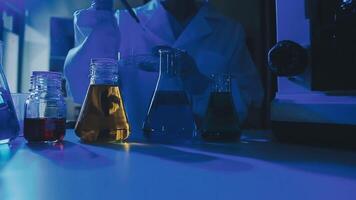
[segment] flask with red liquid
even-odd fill
[[[62,141],[65,135],[66,113],[66,106],[62,90],[62,81],[63,77],[61,73],[53,72],[48,72],[34,71],[31,77],[31,81],[30,96],[27,98],[25,106],[24,135],[25,139],[29,142],[55,142]]]

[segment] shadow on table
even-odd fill
[[[248,164],[241,161],[235,161],[223,159],[212,155],[206,155],[182,150],[173,148],[172,147],[160,144],[147,144],[136,142],[132,142],[130,143],[99,143],[89,144],[85,143],[86,145],[93,146],[101,148],[106,148],[118,151],[125,151],[130,153],[136,153],[167,161],[175,162],[181,164],[190,164],[186,166],[194,167],[206,170],[213,171],[221,171],[225,173],[231,172],[234,173],[250,170],[254,167]]]
[[[354,151],[350,151],[337,149],[330,149],[307,146],[287,144],[278,143],[269,139],[265,140],[259,138],[255,139],[252,137],[247,137],[239,143],[231,144],[222,144],[206,143],[202,142],[198,144],[190,145],[184,145],[185,148],[190,148],[196,151],[206,152],[210,153],[241,157],[250,158],[266,161],[288,167],[288,168],[310,172],[330,175],[352,179],[356,179],[356,154]]]
[[[80,170],[81,169],[94,169],[106,167],[110,166],[114,164],[114,162],[108,158],[91,151],[82,145],[73,143],[68,141],[64,141],[59,143],[27,143],[26,145],[28,149],[37,154],[49,160],[55,164],[64,168],[76,169]]]

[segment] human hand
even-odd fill
[[[74,15],[74,19],[76,35],[76,44],[77,46],[81,44],[89,38],[91,41],[91,43],[95,43],[96,47],[95,48],[100,50],[105,49],[114,49],[117,54],[118,47],[120,43],[120,32],[117,20],[112,11],[100,10],[95,10],[92,6],[90,8],[78,11]]]

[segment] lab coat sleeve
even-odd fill
[[[69,51],[66,59],[64,69],[65,76],[69,86],[70,92],[72,94],[73,98],[76,103],[83,103],[89,83],[89,70],[90,60],[93,58],[112,58],[116,59],[119,48],[120,40],[120,33],[118,27],[118,23],[113,13],[108,11],[97,11],[90,8],[89,9],[81,10],[74,13],[75,47]]]
[[[229,66],[229,71],[235,76],[235,80],[232,84],[237,84],[237,87],[240,93],[242,99],[247,107],[247,111],[251,109],[257,109],[261,108],[264,96],[264,91],[262,86],[261,77],[256,67],[253,62],[247,47],[245,37],[245,33],[241,25],[236,25],[236,31],[235,35],[237,35],[236,46],[232,57]]]

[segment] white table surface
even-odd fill
[[[11,146],[5,145],[0,146],[0,200],[55,200],[76,199],[80,200],[103,199],[115,199],[122,200],[129,199],[180,200],[197,199],[208,200],[212,199],[217,200],[231,199],[236,200],[258,199],[291,200],[297,199],[308,200],[324,199],[351,200],[356,200],[356,151],[334,150],[311,147],[281,144],[261,140],[247,141],[235,144],[200,144],[180,146],[137,143],[97,145],[81,144],[72,131],[68,129],[64,144],[55,146],[41,145],[27,145],[23,138],[17,139]]]

